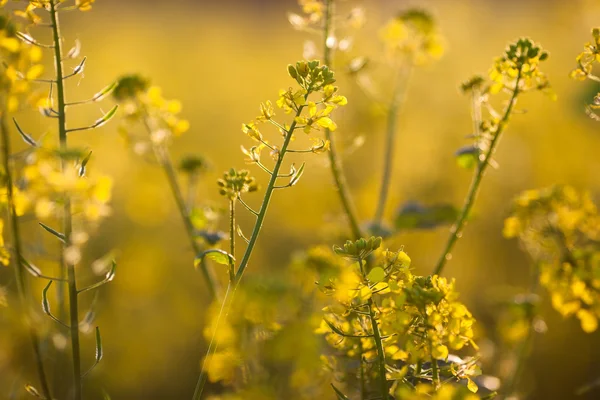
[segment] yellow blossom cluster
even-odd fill
[[[382,355],[378,354],[374,323],[379,331],[385,353],[387,380],[395,382],[393,387],[400,388],[408,377],[419,379],[432,378],[432,368],[422,366],[426,363],[438,363],[441,372],[451,381],[466,380],[470,391],[477,392],[477,385],[470,379],[482,373],[473,358],[462,360],[449,353],[470,345],[475,348],[473,326],[475,320],[465,305],[460,302],[453,281],[439,276],[415,276],[410,269],[410,259],[405,252],[380,251],[381,237],[347,242],[343,247],[334,247],[334,253],[355,262],[342,268],[337,276],[331,274],[328,281],[319,281],[324,292],[330,295],[336,301],[325,308],[326,314],[317,332],[324,334],[329,344],[346,357],[364,359],[367,365],[374,365]],[[366,265],[365,261],[373,258],[372,265]]]
[[[600,82],[600,78],[592,72],[595,63],[600,63],[600,28],[592,28],[592,33],[593,41],[586,43],[584,47],[584,51],[578,55],[576,59],[578,67],[571,72],[571,78],[583,81],[584,80],[589,79],[596,82]],[[586,106],[586,111],[589,116],[595,120],[600,121],[600,116],[595,111],[600,109],[600,92],[594,98],[593,103]]]
[[[280,90],[276,106],[283,110],[285,114],[294,114],[293,124],[284,124],[276,121],[274,107],[270,100],[260,104],[260,113],[254,121],[242,124],[242,132],[259,144],[247,149],[242,145],[242,151],[247,157],[246,162],[260,164],[261,152],[264,148],[270,149],[273,159],[278,160],[281,150],[267,141],[259,128],[260,124],[268,123],[276,127],[283,136],[291,134],[300,129],[307,134],[313,133],[321,128],[332,130],[337,129],[337,125],[331,118],[331,113],[339,107],[347,104],[347,98],[338,93],[338,88],[333,85],[335,81],[333,72],[326,66],[322,66],[318,60],[311,61],[300,61],[293,65],[288,65],[288,74],[300,87]],[[302,152],[321,153],[329,149],[329,141],[311,136],[314,145]]]
[[[425,11],[417,9],[410,9],[401,13],[387,23],[380,32],[380,36],[390,57],[395,58],[399,56],[408,58],[413,63],[419,65],[425,64],[438,59],[443,55],[443,47],[442,38],[439,33],[433,17]]]
[[[35,102],[33,98],[30,94],[31,90],[31,86],[30,81],[39,78],[45,69],[41,63],[42,53],[40,48],[25,42],[17,37],[17,29],[9,19],[5,16],[0,16],[0,56],[3,60],[4,66],[1,70],[0,75],[0,90],[3,92],[5,101],[4,108],[7,112],[12,113],[18,110],[20,105],[24,99],[29,102]]]
[[[489,75],[493,83],[489,89],[491,94],[497,93],[504,89],[512,91],[517,90],[522,92],[532,90],[541,90],[549,88],[549,83],[546,76],[539,68],[539,63],[548,59],[548,53],[542,49],[539,45],[527,38],[521,38],[507,47],[504,55],[495,59],[494,64],[491,69]]]
[[[144,153],[154,145],[167,144],[173,136],[179,136],[189,130],[190,126],[188,121],[179,117],[183,105],[177,100],[166,100],[162,94],[162,90],[158,87],[149,85],[149,81],[138,75],[127,75],[120,78],[113,92],[113,96],[121,105],[127,124],[119,128],[121,132],[137,153]],[[147,136],[141,137],[135,136],[132,132],[132,124],[142,123],[150,133],[149,138]]]
[[[70,198],[73,216],[80,217],[89,222],[95,222],[110,214],[109,202],[111,198],[112,182],[111,178],[105,175],[89,176],[85,173],[85,167],[82,163],[86,156],[85,152],[72,151],[68,154],[63,154],[57,150],[46,148],[38,148],[27,157],[27,163],[22,172],[24,185],[22,189],[16,191],[15,198],[17,215],[21,215],[31,208],[39,219],[43,220],[54,217],[62,217],[63,207],[66,198]],[[61,162],[65,162],[65,169],[61,170]]]
[[[540,284],[547,289],[551,296],[553,307],[565,317],[575,315],[580,321],[582,329],[586,332],[593,332],[597,330],[600,316],[600,244],[600,215],[588,194],[581,194],[571,187],[559,185],[539,190],[528,190],[516,198],[511,216],[505,220],[504,235],[509,238],[518,237],[536,260]]]

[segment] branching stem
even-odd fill
[[[78,296],[75,267],[62,257],[67,271],[69,304],[70,330],[72,353],[73,367],[73,398],[76,400],[81,400],[82,383],[81,374],[81,361],[80,350],[78,308]],[[57,8],[58,2],[54,0],[50,2],[50,14],[54,46],[54,51],[58,109],[58,125],[60,146],[61,150],[67,150],[67,135],[65,105],[66,104],[63,77],[63,70],[61,46],[61,39]],[[66,196],[64,207],[63,232],[66,239],[63,245],[63,253],[71,244],[72,221],[70,197]],[[61,167],[64,172],[66,166],[66,161],[61,159]]]
[[[483,158],[479,160],[465,201],[457,220],[451,229],[450,235],[442,254],[437,263],[433,273],[438,275],[442,273],[447,261],[451,258],[451,252],[456,242],[461,235],[463,229],[467,219],[476,200],[483,177],[490,163],[503,132],[507,124],[520,92],[519,87],[522,72],[520,68],[515,82],[515,86],[508,104],[498,126],[496,133],[493,137]]]

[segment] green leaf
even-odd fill
[[[115,105],[112,109],[108,111],[105,115],[96,121],[93,125],[94,129],[95,128],[102,126],[108,122],[113,118],[117,111],[119,105]]]
[[[212,250],[207,250],[203,252],[195,258],[194,263],[194,267],[197,268],[205,257],[209,259],[223,265],[229,265],[235,262],[235,258],[232,255],[225,251],[220,249],[210,249]]]
[[[81,177],[85,174],[86,168],[86,166],[90,159],[92,154],[92,151],[90,151],[86,157],[82,160],[81,165],[79,171],[79,177]]]
[[[106,96],[110,95],[117,86],[118,85],[118,81],[114,81],[114,82],[107,86],[97,93],[92,97],[92,101],[96,102],[99,101],[103,100]]]
[[[13,121],[19,133],[24,141],[28,144],[33,147],[38,147],[38,145],[36,141],[29,135],[23,131],[17,122],[15,118],[13,118]]]
[[[367,276],[367,278],[370,282],[375,283],[381,282],[385,277],[385,271],[380,267],[376,267],[371,270]]]
[[[295,172],[291,178],[290,181],[289,185],[292,186],[294,186],[299,180],[303,174],[305,163],[302,163],[302,164],[298,170],[296,171]]]
[[[440,204],[427,206],[414,202],[409,202],[402,207],[396,216],[395,225],[397,229],[430,229],[454,223],[460,211],[450,204]]]
[[[36,388],[29,384],[26,384],[25,386],[25,390],[31,395],[37,398],[41,399],[45,399],[46,398],[42,396]]]
[[[39,221],[39,225],[48,232],[55,236],[56,237],[61,241],[64,243],[66,243],[66,236],[63,234],[59,232],[40,222]]]
[[[101,337],[99,327],[96,327],[95,333],[96,343],[96,348],[95,357],[96,363],[100,362],[103,356],[103,350]]]
[[[349,400],[349,398],[345,395],[338,389],[332,384],[331,385],[336,394],[337,398],[337,400]]]
[[[42,308],[45,314],[52,316],[48,299],[47,294],[48,291],[53,282],[54,281],[50,281],[43,290],[42,293]]]

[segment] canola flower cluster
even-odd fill
[[[385,25],[380,32],[380,36],[385,46],[387,54],[393,59],[399,57],[405,57],[412,63],[419,65],[427,64],[440,58],[443,54],[444,50],[442,37],[439,33],[433,17],[427,11],[416,9],[410,9],[401,13]]]
[[[453,281],[439,276],[416,276],[411,273],[409,256],[403,251],[380,250],[381,238],[373,238],[349,241],[342,247],[333,247],[336,254],[353,262],[342,267],[337,276],[330,277],[328,281],[320,281],[321,289],[336,301],[325,308],[326,313],[318,332],[324,334],[329,344],[346,357],[363,360],[368,365],[374,365],[382,356],[385,360],[386,380],[395,382],[390,390],[402,392],[407,384],[437,380],[441,374],[448,374],[450,383],[465,379],[470,391],[477,392],[477,385],[470,379],[482,373],[473,358],[460,359],[449,353],[470,346],[475,348],[473,326],[475,320],[464,304],[460,303]],[[385,354],[378,354],[376,336],[380,336]],[[329,359],[329,367],[335,368],[336,363]],[[365,262],[372,258],[374,262]]]
[[[311,61],[300,61],[293,65],[288,65],[288,75],[295,80],[299,87],[280,90],[276,106],[286,114],[295,114],[294,119],[291,124],[283,124],[274,120],[275,114],[273,104],[269,101],[260,104],[260,115],[253,121],[242,124],[242,132],[259,144],[247,149],[242,145],[242,151],[247,157],[246,161],[251,164],[255,163],[264,168],[261,162],[261,151],[267,147],[270,151],[270,155],[275,161],[279,160],[281,149],[268,142],[259,128],[260,124],[269,123],[277,128],[284,137],[291,133],[293,139],[294,132],[301,129],[305,133],[310,135],[324,128],[335,130],[337,126],[330,116],[335,109],[348,103],[346,97],[338,94],[338,88],[332,84],[335,82],[334,73],[326,66],[322,66],[318,60]],[[311,140],[314,144],[308,149],[290,151],[320,153],[329,150],[329,142],[323,138],[311,136]]]
[[[583,81],[587,79],[597,82],[600,82],[600,77],[599,77],[593,73],[594,64],[600,63],[600,28],[597,27],[592,29],[592,34],[593,40],[584,45],[584,50],[576,58],[578,66],[570,73],[570,77],[577,80]],[[586,111],[589,116],[596,121],[600,121],[600,117],[595,111],[600,109],[600,92],[594,96],[593,103],[586,106]]]
[[[537,263],[539,282],[550,294],[553,307],[564,317],[575,316],[579,319],[582,329],[586,332],[593,332],[597,330],[600,316],[600,233],[600,216],[595,205],[587,194],[581,194],[571,187],[559,185],[544,189],[526,191],[515,199],[512,214],[505,220],[504,235],[509,238],[517,237],[522,241]]]
[[[182,103],[177,100],[167,100],[163,97],[161,88],[155,86],[151,86],[148,80],[138,75],[127,75],[120,78],[113,92],[114,99],[122,105],[123,113],[126,123],[120,127],[120,131],[127,143],[131,146],[135,153],[142,155],[150,151],[153,147],[167,145],[173,137],[177,137],[189,130],[190,126],[188,121],[178,116],[182,109]],[[149,131],[149,135],[139,136],[134,134],[133,125],[141,123]]]

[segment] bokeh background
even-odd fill
[[[462,298],[480,321],[481,335],[491,330],[497,316],[493,301],[499,291],[529,286],[529,261],[516,242],[502,239],[502,223],[513,197],[523,190],[564,182],[588,191],[600,202],[599,158],[600,125],[585,116],[584,106],[599,89],[597,83],[572,81],[568,75],[591,30],[600,20],[600,3],[594,0],[492,1],[421,1],[367,0],[355,2],[366,8],[367,24],[360,32],[352,52],[374,56],[382,51],[377,30],[397,11],[416,5],[432,11],[446,40],[446,53],[438,63],[416,70],[401,117],[388,219],[407,201],[462,203],[472,173],[457,167],[453,153],[466,143],[471,127],[469,101],[459,93],[458,84],[475,73],[485,73],[509,40],[527,35],[543,45],[552,55],[544,67],[558,96],[557,102],[541,95],[525,96],[518,106],[527,114],[515,115],[496,156],[500,168],[487,173],[474,215],[445,272],[456,279]],[[300,11],[295,1],[184,1],[98,0],[90,13],[67,13],[61,22],[66,40],[80,39],[88,61],[84,78],[70,84],[70,98],[85,98],[124,73],[139,72],[163,88],[164,97],[180,99],[192,129],[172,143],[173,158],[195,153],[210,159],[211,169],[204,174],[197,194],[201,203],[226,206],[219,197],[215,181],[229,166],[244,167],[239,144],[249,144],[239,125],[255,117],[260,101],[276,100],[278,89],[290,86],[285,65],[300,59],[308,34],[292,30],[285,13]],[[101,289],[97,323],[103,331],[105,358],[89,380],[87,399],[101,398],[103,388],[115,399],[183,399],[190,398],[206,343],[202,334],[209,300],[200,274],[193,270],[192,253],[161,169],[135,156],[122,142],[114,124],[73,136],[72,142],[94,148],[93,167],[114,177],[113,215],[102,223],[86,247],[85,260],[91,261],[113,249],[118,255],[119,269],[115,281]],[[330,233],[345,226],[324,155],[310,155],[302,182],[292,189],[276,193],[248,274],[266,273],[276,275],[287,267],[293,254],[311,245],[339,240]],[[600,377],[600,333],[583,334],[576,319],[564,320],[545,301],[542,311],[549,331],[537,337],[523,382],[533,399],[571,399],[577,388]],[[374,212],[382,160],[385,119],[346,75],[338,73],[338,83],[350,104],[337,115],[339,145],[344,149],[344,168],[361,217],[365,224]],[[2,321],[0,332],[0,398],[5,398],[11,387],[32,375],[27,337]],[[447,227],[433,230],[401,233],[386,244],[391,248],[403,245],[418,273],[429,274],[447,236]],[[94,119],[100,115],[97,104],[70,118],[74,126]],[[29,131],[48,132],[47,120],[29,115]],[[88,335],[82,340],[86,363],[93,360],[94,336]],[[373,74],[372,79],[385,90],[387,74]],[[32,240],[41,235],[29,221],[26,232]],[[11,273],[1,271],[2,284],[11,287]],[[600,398],[599,388],[587,395],[589,399]],[[365,138],[363,147],[354,148],[357,138]],[[241,218],[248,231],[251,218]],[[67,368],[59,363],[54,373]]]

